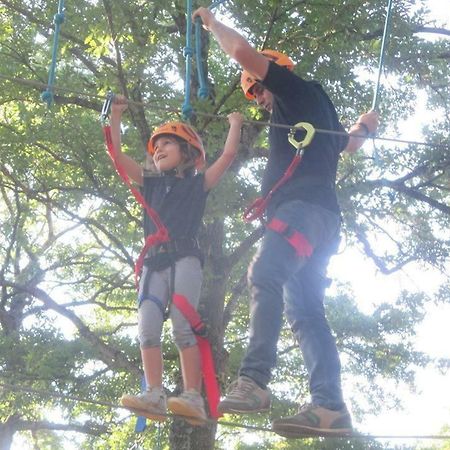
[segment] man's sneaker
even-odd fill
[[[179,397],[168,397],[168,408],[173,414],[183,416],[187,422],[193,425],[202,425],[206,422],[207,418],[205,410],[204,401],[200,393],[193,389],[185,390]]]
[[[264,412],[270,409],[270,402],[271,393],[269,389],[263,389],[256,384],[251,378],[244,376],[240,376],[237,380],[232,383],[229,388],[225,398],[218,404],[218,411],[221,413],[251,413]]]
[[[338,436],[349,435],[352,433],[352,424],[350,415],[345,405],[341,410],[335,411],[310,404],[305,404],[299,408],[298,414],[288,417],[274,420],[272,423],[272,428],[275,433],[288,438],[293,438],[311,435]]]
[[[165,421],[167,418],[167,413],[166,396],[162,388],[151,388],[143,393],[136,396],[124,394],[121,399],[121,404],[128,409],[137,414],[157,421]]]

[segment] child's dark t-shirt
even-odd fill
[[[144,176],[143,194],[146,201],[158,214],[161,220],[169,232],[169,235],[172,241],[179,240],[197,240],[204,213],[207,198],[209,191],[204,191],[204,174],[198,174],[191,177],[181,178],[169,175],[159,176]],[[154,223],[144,210],[144,226],[145,238],[156,231]],[[178,256],[200,256],[198,248]]]

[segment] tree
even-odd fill
[[[143,448],[155,448],[162,439],[174,449],[213,449],[217,427],[193,428],[176,419],[160,432],[153,424],[143,438],[137,438],[122,410],[113,407],[122,393],[138,388],[141,372],[136,335],[133,265],[141,245],[141,211],[112,169],[105,152],[98,117],[107,89],[126,94],[132,101],[124,135],[124,148],[141,161],[152,127],[179,115],[183,99],[185,6],[178,0],[165,5],[140,1],[80,1],[67,3],[66,19],[62,27],[54,104],[49,110],[38,98],[46,83],[52,43],[52,19],[57,2],[4,0],[0,2],[1,25],[0,130],[1,143],[0,364],[0,440],[6,449],[16,432],[44,448],[64,448],[64,438],[58,431],[75,432],[78,448],[128,448],[139,439]],[[338,184],[348,245],[360,246],[383,273],[392,273],[415,261],[444,270],[448,259],[449,193],[449,53],[446,41],[427,42],[418,33],[425,30],[450,34],[425,22],[422,7],[414,11],[407,0],[395,2],[391,42],[385,69],[393,83],[382,91],[381,112],[385,127],[379,133],[395,133],[399,123],[412,113],[418,88],[427,92],[430,110],[441,113],[424,131],[427,140],[439,146],[402,146],[387,142],[380,145],[380,165],[363,153],[341,162]],[[385,11],[384,2],[350,0],[321,3],[291,0],[263,2],[227,1],[221,10],[259,47],[277,47],[294,56],[299,74],[319,79],[336,102],[344,121],[350,122],[369,106],[373,87],[361,74],[375,70]],[[257,195],[266,146],[265,127],[252,123],[245,127],[240,154],[220,188],[211,194],[201,242],[206,254],[205,281],[200,309],[208,325],[223,388],[235,375],[247,338],[246,268],[262,230],[242,223],[241,210]],[[344,287],[329,303],[330,314],[347,370],[366,387],[363,397],[371,400],[374,411],[382,401],[382,377],[414,383],[414,368],[431,362],[413,348],[414,326],[421,321],[427,293],[414,295],[404,292],[395,305],[381,305],[371,317],[361,313]],[[213,160],[224,141],[225,121],[212,119],[237,109],[245,111],[249,119],[263,122],[268,118],[245,100],[239,91],[239,71],[203,33],[202,52],[207,67],[210,96],[207,101],[192,100],[196,113],[192,121],[204,138],[209,160]],[[278,415],[294,408],[294,394],[306,394],[306,378],[292,377],[301,363],[288,331],[284,329],[280,363],[273,377],[278,397],[273,414]],[[165,338],[167,388],[175,392],[180,381],[175,347]],[[266,425],[266,417],[252,419],[235,418],[243,424]],[[232,428],[221,427],[216,446],[222,446]],[[49,412],[59,411],[59,420],[47,420]],[[194,75],[191,83],[194,94],[198,83]],[[278,439],[279,449],[288,444]],[[357,398],[352,407],[358,413]]]

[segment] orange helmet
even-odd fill
[[[294,67],[293,61],[286,55],[280,52],[273,50],[267,49],[259,52],[260,53],[270,60],[281,66],[285,67],[292,71]],[[252,90],[257,81],[253,75],[249,72],[247,70],[243,70],[241,77],[241,86],[247,99],[254,100],[255,96],[253,95]]]
[[[155,129],[148,142],[147,149],[152,156],[155,152],[154,143],[158,137],[165,134],[176,135],[198,150],[198,156],[195,161],[195,165],[196,169],[201,169],[205,163],[205,152],[201,138],[191,127],[184,123],[180,122],[168,122]]]

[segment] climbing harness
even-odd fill
[[[304,122],[299,122],[291,128],[288,137],[289,142],[295,147],[296,151],[293,159],[283,175],[270,190],[265,197],[258,197],[245,211],[243,217],[246,222],[251,222],[257,219],[261,220],[269,202],[276,191],[290,179],[299,164],[303,156],[305,148],[311,143],[315,133],[315,128],[310,123]],[[298,142],[295,138],[295,132],[299,130],[304,129],[306,133],[305,137]]]
[[[176,248],[176,241],[171,241],[168,230],[164,225],[156,211],[151,208],[140,191],[134,188],[125,170],[117,160],[116,153],[112,141],[111,128],[108,122],[109,113],[114,96],[113,92],[109,92],[104,103],[100,117],[102,124],[107,148],[110,156],[119,175],[124,182],[130,189],[138,203],[143,207],[153,222],[156,228],[155,232],[147,237],[143,248],[135,264],[135,278],[136,288],[138,288],[139,277],[143,268],[145,257],[149,251],[157,246],[172,246]],[[210,343],[205,336],[206,334],[206,328],[199,315],[185,297],[174,292],[174,284],[175,270],[173,262],[171,269],[171,278],[170,285],[169,306],[171,301],[180,311],[189,323],[196,337],[201,359],[203,377],[211,416],[216,419],[221,416],[216,409],[220,399],[220,391],[218,385]],[[182,132],[187,132],[183,128]],[[195,141],[195,135],[192,139]],[[139,427],[142,428],[142,422]],[[167,315],[163,313],[163,317]]]
[[[64,10],[64,0],[59,0],[58,8],[58,12],[54,15],[54,22],[55,26],[53,47],[52,52],[52,61],[50,66],[49,73],[47,88],[41,95],[41,99],[50,107],[53,102],[54,96],[54,85],[56,70],[57,59],[57,55],[59,40],[60,28],[65,19]]]
[[[279,234],[294,248],[298,257],[310,257],[313,252],[313,248],[306,236],[293,228],[287,223],[275,217],[273,217],[266,227]]]

